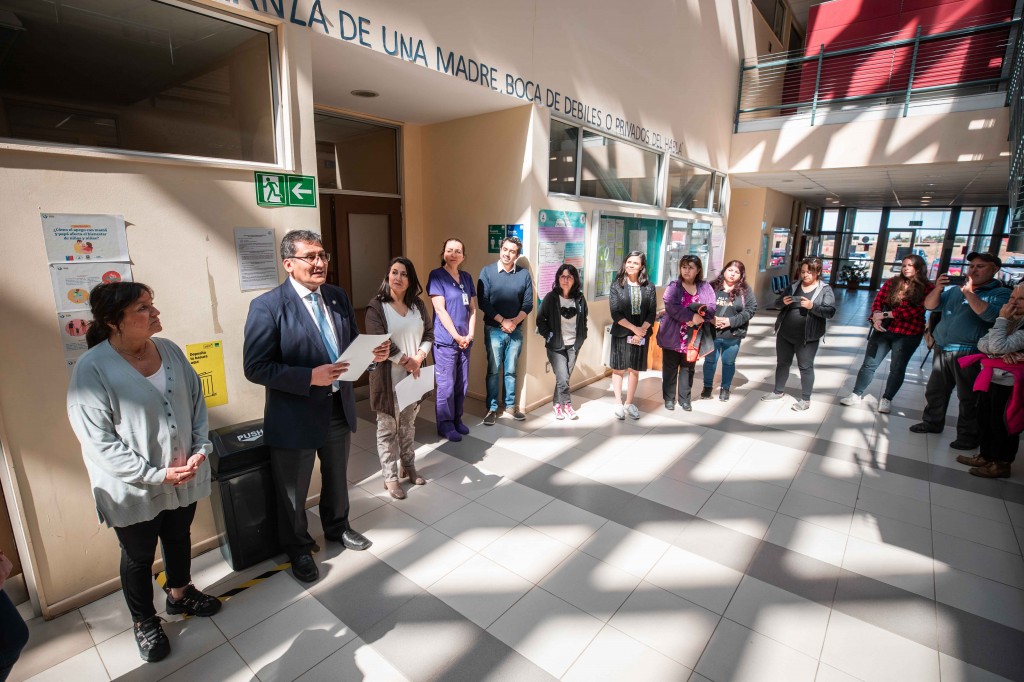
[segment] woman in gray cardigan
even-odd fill
[[[152,567],[158,538],[163,549],[167,579],[166,613],[208,617],[220,610],[221,602],[192,586],[190,575],[191,551],[190,527],[198,500],[210,494],[210,468],[204,463],[212,448],[203,393],[197,375],[179,348],[170,341],[152,336],[162,330],[150,287],[135,281],[99,284],[89,293],[93,319],[86,334],[89,350],[79,359],[72,374],[67,399],[68,416],[81,445],[100,521],[113,528],[122,547],[120,568],[123,591],[133,620],[135,639],[142,659],[151,663],[167,657],[171,648],[153,606]]]
[[[391,334],[391,354],[388,360],[377,364],[369,379],[371,408],[377,412],[377,445],[385,486],[390,496],[396,499],[405,499],[406,495],[399,481],[407,477],[412,485],[423,485],[426,481],[416,472],[414,458],[415,422],[421,401],[417,401],[399,411],[394,387],[410,374],[418,377],[421,368],[426,362],[434,340],[433,323],[420,296],[422,289],[412,262],[405,257],[395,257],[390,263],[388,272],[376,296],[368,303],[366,313],[366,329],[369,334]]]

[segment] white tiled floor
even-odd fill
[[[168,622],[173,656],[149,666],[139,661],[122,597],[115,593],[54,621],[32,621],[32,641],[11,679],[58,680],[160,679],[179,680],[566,680],[798,681],[1024,679],[1024,477],[981,482],[954,462],[953,431],[918,436],[906,430],[919,416],[923,381],[915,359],[891,416],[874,413],[887,362],[859,407],[838,405],[860,364],[865,297],[840,295],[840,312],[818,357],[818,379],[811,410],[799,414],[787,409],[793,398],[766,404],[758,400],[775,365],[769,315],[756,317],[742,350],[731,402],[695,401],[693,413],[663,409],[657,373],[645,374],[638,395],[643,418],[619,422],[611,418],[611,397],[605,381],[576,391],[580,420],[559,422],[543,406],[522,423],[503,418],[491,429],[469,421],[473,432],[460,444],[446,444],[430,435],[432,415],[424,409],[418,468],[429,480],[400,502],[386,496],[374,453],[373,423],[361,420],[349,468],[353,524],[375,543],[365,554],[342,551],[330,542],[318,556],[323,575],[316,585],[302,585],[284,570],[228,599],[217,617]],[[272,560],[235,575],[214,551],[193,562],[196,584],[219,595],[275,566]]]

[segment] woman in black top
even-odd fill
[[[729,400],[732,381],[735,373],[735,364],[741,342],[747,333],[749,322],[757,310],[757,302],[754,293],[745,281],[745,265],[740,260],[731,260],[711,284],[716,296],[716,311],[714,321],[716,336],[714,351],[704,358],[702,400],[711,398],[713,381],[719,356],[722,358],[722,377],[719,399],[724,402]]]
[[[774,391],[762,396],[761,400],[765,401],[781,399],[795,354],[801,377],[802,397],[790,408],[795,411],[808,410],[814,380],[813,362],[821,339],[825,334],[826,320],[831,319],[836,311],[834,294],[830,286],[820,281],[822,262],[820,258],[805,258],[800,265],[800,281],[783,292],[777,303],[782,309],[775,323],[777,363]]]
[[[587,336],[587,325],[588,307],[582,293],[580,277],[575,266],[563,263],[557,270],[552,290],[545,295],[537,314],[537,333],[544,338],[548,360],[555,375],[556,383],[553,398],[553,408],[556,419],[578,419],[573,408],[569,391],[569,381],[579,350]]]
[[[616,403],[615,417],[622,421],[627,413],[633,419],[639,419],[639,412],[633,401],[639,378],[639,372],[647,369],[648,344],[657,309],[656,288],[648,279],[645,253],[633,250],[627,256],[609,290],[609,307],[613,323],[612,331],[610,366],[613,372],[612,380]],[[621,395],[623,375],[628,373],[626,402],[623,406]]]

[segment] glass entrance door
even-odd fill
[[[924,253],[919,249],[915,249],[916,239],[916,229],[896,229],[889,230],[886,244],[884,264],[883,279],[887,279],[900,272],[902,260],[913,253],[923,257]]]

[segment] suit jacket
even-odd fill
[[[291,283],[286,281],[278,287],[258,297],[251,302],[245,326],[243,354],[244,372],[248,380],[266,387],[264,441],[271,447],[298,449],[320,448],[326,444],[332,408],[331,386],[312,386],[310,382],[313,368],[331,362],[317,326]],[[341,354],[358,334],[353,308],[344,289],[324,283],[320,290],[337,334]],[[339,391],[350,430],[355,431],[357,422],[352,382],[341,381]]]

